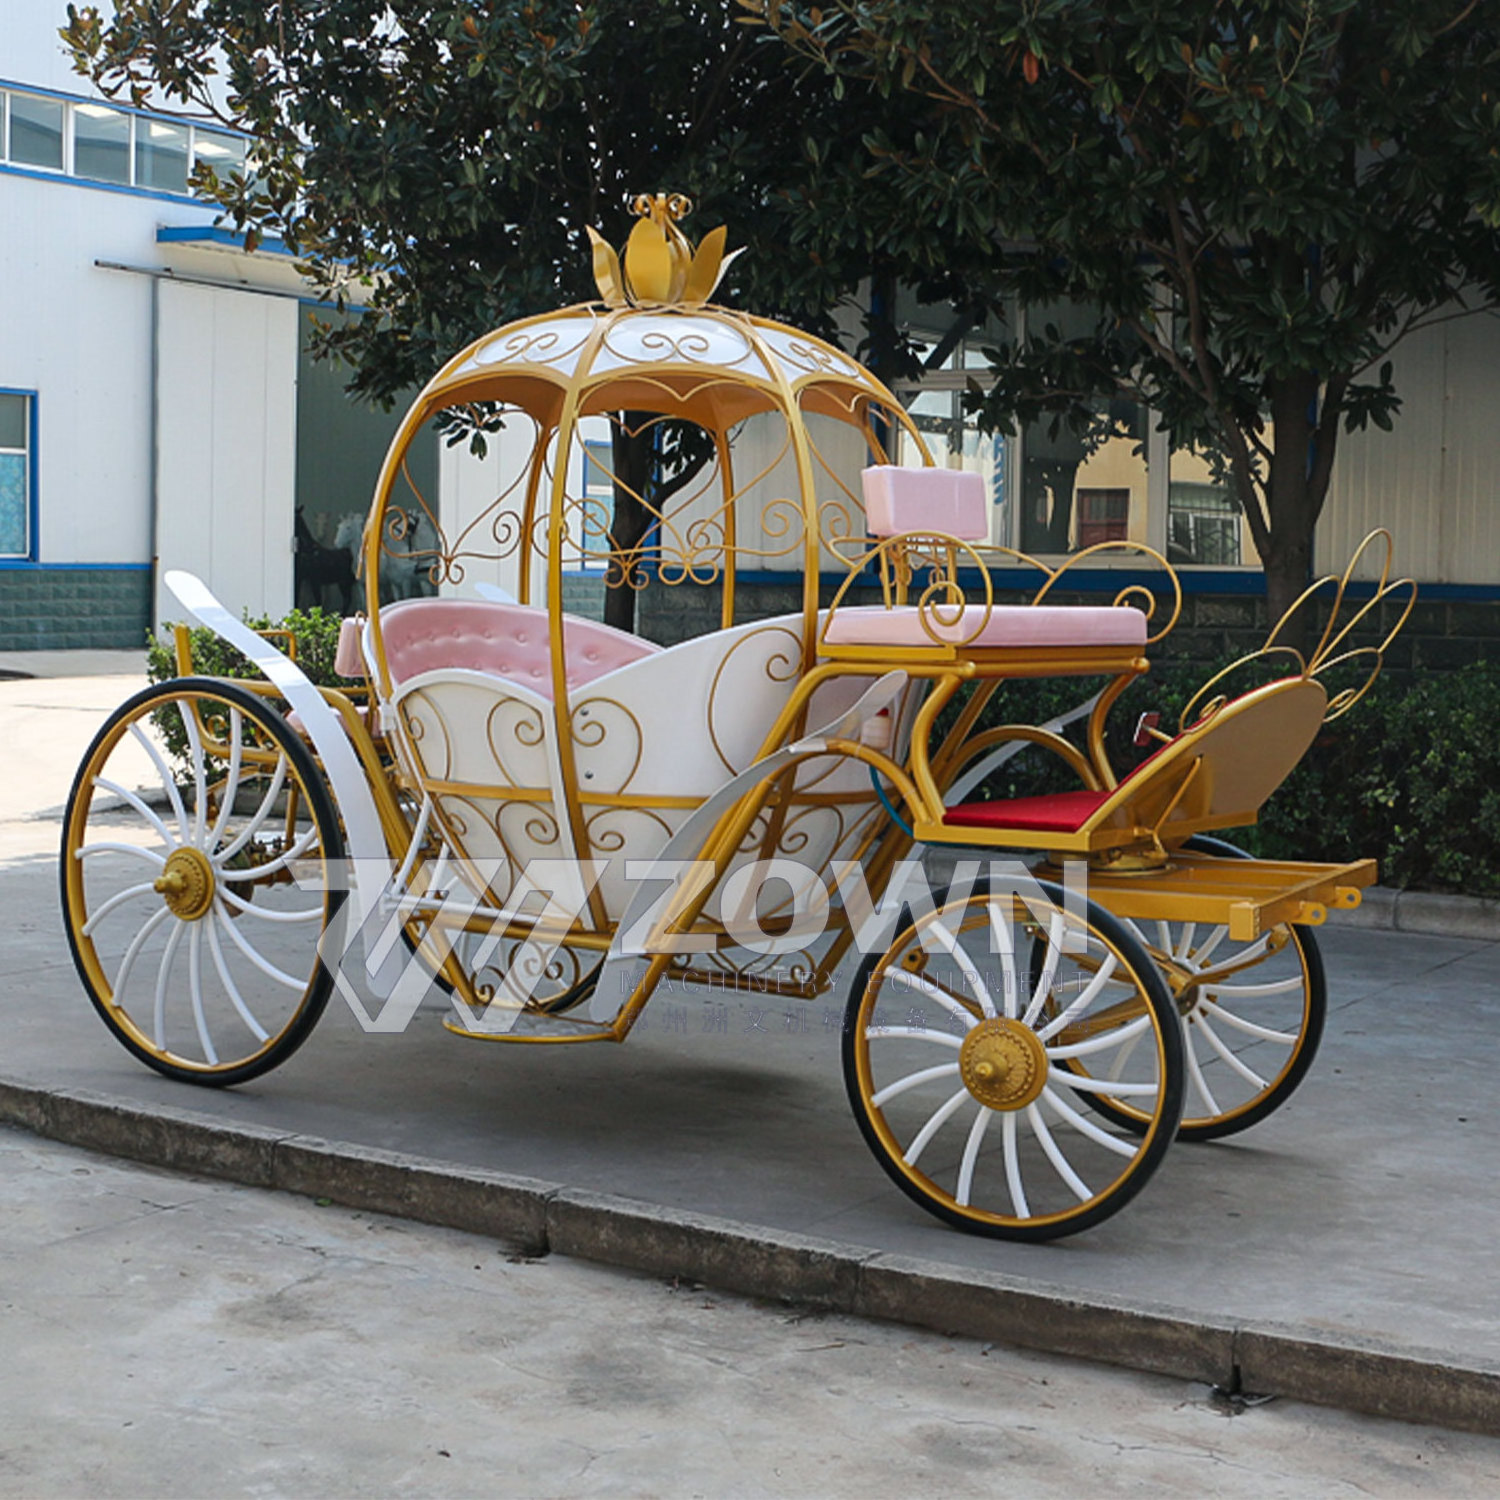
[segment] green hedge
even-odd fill
[[[267,616],[244,619],[253,630],[288,630],[296,636],[296,661],[303,672],[317,685],[334,687],[347,686],[348,682],[336,673],[334,666],[341,623],[340,615],[315,607],[305,611],[293,608],[283,619],[273,620]],[[261,675],[245,656],[210,629],[201,626],[189,629],[194,673],[202,676],[254,679]],[[178,675],[172,625],[167,623],[157,635],[147,634],[147,671],[149,680],[156,683]]]
[[[1372,856],[1379,861],[1381,884],[1494,896],[1500,891],[1500,663],[1479,662],[1456,671],[1423,676],[1386,673],[1350,712],[1324,728],[1304,759],[1263,810],[1258,824],[1225,836],[1263,857],[1340,861]],[[1165,667],[1132,684],[1111,712],[1108,739],[1112,762],[1120,773],[1148,754],[1129,743],[1141,711],[1160,710],[1162,729],[1176,729],[1177,714],[1208,674],[1201,670]],[[1098,685],[1085,679],[1005,684],[984,716],[987,723],[1044,721],[1083,699]],[[985,796],[1010,797],[1067,789],[1077,784],[1060,760],[1028,748],[982,789]],[[1082,746],[1082,724],[1069,730],[1069,739]],[[1232,692],[1250,684],[1243,676],[1227,685]]]
[[[281,620],[246,616],[246,622],[253,630],[288,630],[296,636],[296,661],[304,673],[317,685],[348,688],[351,684],[336,673],[334,666],[341,623],[340,616],[315,607],[305,611],[294,609]],[[258,679],[262,675],[243,654],[206,627],[192,627],[189,633],[192,655],[193,675],[246,680]],[[171,623],[158,634],[147,635],[147,676],[152,683],[168,680],[179,675]],[[154,717],[165,744],[184,780],[191,778],[187,738],[179,715],[158,712]],[[276,641],[279,650],[284,643]]]

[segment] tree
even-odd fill
[[[1159,410],[1175,441],[1219,454],[1265,568],[1273,619],[1305,586],[1341,431],[1390,426],[1400,404],[1387,354],[1406,334],[1436,321],[1496,307],[1500,291],[1500,8],[1488,0],[934,0],[738,0],[750,16],[856,93],[923,99],[922,120],[877,128],[867,142],[904,211],[883,208],[897,259],[931,264],[934,225],[944,245],[935,254],[970,266],[965,297],[999,307],[1011,295],[1032,306],[1076,300],[1099,309],[1092,337],[1064,337],[1044,328],[994,351],[992,381],[974,403],[992,425],[1051,413],[1084,431],[1099,399],[1127,391]],[[799,238],[816,245],[821,230],[815,215],[798,225]]]
[[[852,154],[874,121],[838,99],[834,80],[799,75],[776,50],[763,47],[715,0],[279,0],[118,0],[111,20],[71,6],[65,35],[78,67],[108,94],[175,104],[245,130],[256,139],[253,174],[199,181],[251,240],[275,233],[304,256],[304,269],[325,299],[364,306],[364,317],[330,322],[316,333],[315,352],[352,363],[351,394],[387,403],[483,331],[519,317],[594,297],[586,225],[619,239],[631,195],[663,189],[694,199],[696,226],[728,225],[731,244],[750,248],[735,268],[736,291],[752,307],[831,334],[833,308],[857,287],[869,264],[863,245],[846,240],[816,258],[785,253],[793,205],[816,194],[817,152],[839,147]],[[649,529],[637,493],[659,502],[702,461],[691,432],[661,430],[619,413],[615,446],[617,550],[629,554]],[[624,586],[609,589],[610,622],[630,625],[635,592]]]

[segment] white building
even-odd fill
[[[305,358],[306,290],[289,257],[273,245],[248,255],[185,185],[195,160],[233,168],[245,147],[232,133],[105,104],[71,68],[55,34],[61,15],[31,0],[0,1],[0,395],[0,649],[138,644],[149,624],[178,615],[155,582],[168,566],[198,571],[233,609],[280,615],[295,602],[345,603],[336,562],[304,543],[332,544],[342,518],[363,512],[395,419],[347,403],[340,373]],[[1384,523],[1398,536],[1397,564],[1424,584],[1423,636],[1444,644],[1416,658],[1447,665],[1500,638],[1500,508],[1492,500],[1500,459],[1500,320],[1488,316],[1441,324],[1404,345],[1395,358],[1404,408],[1394,431],[1345,437],[1317,547],[1319,568],[1337,568],[1366,529]],[[1264,590],[1249,542],[1201,459],[1173,453],[1144,410],[1116,413],[1122,435],[1087,454],[1057,451],[1039,431],[1005,442],[965,429],[960,396],[984,341],[948,340],[921,386],[902,393],[944,460],[986,471],[995,500],[994,542],[1029,551],[1069,551],[1117,535],[1150,543],[1182,564],[1191,626],[1210,628],[1226,597],[1248,602]],[[415,477],[453,531],[493,493],[514,456],[498,451],[483,465],[432,443]],[[302,512],[304,578],[298,590],[297,512]]]

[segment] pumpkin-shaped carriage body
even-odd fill
[[[262,675],[243,682],[197,676],[181,630],[178,678],[151,687],[110,716],[81,765],[66,819],[61,888],[76,965],[97,1010],[128,1049],[164,1074],[227,1085],[267,1072],[302,1044],[337,985],[373,1027],[397,1028],[439,984],[450,1032],[504,1042],[623,1041],[664,977],[811,1002],[854,966],[843,1030],[844,1078],[858,1124],[883,1168],[919,1204],[960,1226],[1003,1237],[1045,1239],[1098,1223],[1140,1190],[1176,1132],[1209,1137],[1245,1128],[1278,1106],[1305,1075],[1322,1028],[1323,975],[1309,927],[1373,878],[1373,866],[1277,865],[1245,859],[1210,833],[1248,821],[1302,754],[1331,706],[1320,669],[1359,655],[1332,621],[1310,655],[1267,644],[1287,670],[1243,695],[1207,695],[1139,768],[1118,777],[1105,750],[1105,717],[1176,616],[1177,580],[1149,548],[1103,546],[1155,559],[1168,610],[1132,581],[1105,608],[1058,604],[1060,569],[1011,553],[1037,580],[1029,602],[996,602],[987,492],[979,477],[935,469],[917,429],[887,387],[842,350],[788,326],[709,303],[724,254],[718,230],[694,252],[677,229],[681,200],[643,199],[623,264],[594,236],[599,300],[503,327],[457,354],[424,388],[397,432],[379,478],[360,548],[368,616],[346,622],[342,689],[313,687],[286,642],[262,639],[226,613],[197,579],[168,577],[186,609],[242,650]],[[711,625],[667,647],[567,608],[581,569],[609,600],[707,598]],[[1005,722],[1004,684],[1043,675],[1104,679],[1071,739],[1062,726]],[[977,800],[988,772],[1022,746],[1060,757],[1077,788],[1047,797]],[[912,853],[919,842],[1008,863],[933,893]],[[408,450],[435,423],[450,437],[442,504],[414,484]],[[383,571],[423,575],[431,596],[381,604]],[[764,613],[768,574],[783,591],[780,613]]]

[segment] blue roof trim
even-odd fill
[[[183,206],[197,206],[209,213],[219,213],[218,206],[190,194],[182,194],[115,183],[44,168],[33,168],[7,163],[0,163],[0,174],[14,176],[62,185],[161,201]]]
[[[157,243],[199,244],[208,243],[222,245],[241,250],[245,249],[245,233],[231,230],[219,225],[160,226],[156,233]],[[282,240],[274,238],[261,239],[256,250],[291,258],[295,254]]]

